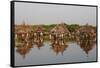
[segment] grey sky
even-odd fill
[[[57,5],[47,4],[31,3],[24,3],[16,2],[15,5],[15,24],[21,24],[24,20],[26,23],[27,24],[31,24],[35,25],[40,24],[48,24],[46,25],[51,24],[55,24],[63,22],[66,22],[66,24],[78,24],[83,25],[89,23],[87,24],[94,25],[95,27],[96,23],[96,7],[89,7],[79,6],[63,5]]]

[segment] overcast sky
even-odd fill
[[[27,24],[34,24],[32,25],[44,24],[48,25],[49,24],[55,24],[59,23],[58,24],[62,22],[65,22],[67,24],[75,24],[84,25],[88,23],[88,24],[93,25],[95,26],[96,24],[96,7],[93,7],[79,6],[63,5],[46,4],[34,3],[28,3],[16,2],[15,5],[15,24],[21,24],[24,20],[26,23]]]

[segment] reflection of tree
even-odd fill
[[[89,51],[91,51],[93,48],[95,44],[95,42],[91,40],[81,40],[79,44],[80,44],[80,47],[84,50],[87,55],[88,55]]]
[[[51,47],[52,45],[51,49],[56,53],[56,55],[60,53],[63,55],[63,53],[66,49],[66,48],[69,46],[65,44],[64,40],[56,40],[52,41]]]
[[[32,47],[33,49],[33,45],[32,42],[25,42],[21,44],[20,47],[17,47],[16,52],[17,52],[21,55],[22,55],[24,59],[27,53],[28,54],[30,51]]]

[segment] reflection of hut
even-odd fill
[[[33,49],[33,44],[28,42],[27,42],[23,44],[19,47],[17,47],[16,51],[21,55],[22,55],[24,59],[27,53],[28,54],[30,51],[32,47]]]
[[[66,49],[66,48],[69,46],[65,44],[63,40],[61,41],[62,40],[59,41],[55,40],[52,44],[52,49],[56,54],[56,55],[60,53],[63,55],[63,53]]]
[[[80,47],[84,50],[87,55],[89,51],[93,49],[94,45],[95,45],[93,41],[88,40],[84,40],[82,41],[81,39],[80,43]]]
[[[43,42],[43,38],[38,38],[40,39],[34,38],[34,44],[36,44],[36,46],[40,49],[43,45],[44,47]]]
[[[95,32],[94,28],[88,25],[84,25],[86,26],[83,26],[79,29],[76,31],[76,36],[77,34],[76,38],[78,39],[79,37],[79,40],[94,40],[96,36],[96,32]]]
[[[51,35],[50,33],[50,40],[53,36],[53,38],[55,37],[58,38],[56,37],[63,38],[64,38],[64,36],[69,34],[69,31],[64,24],[57,24],[55,27],[50,30]]]

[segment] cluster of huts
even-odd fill
[[[38,38],[43,37],[43,31],[41,27],[39,26],[36,27],[34,31],[32,27],[33,26],[25,25],[16,25],[15,30],[15,39],[22,39],[23,41],[27,41],[31,39],[32,41],[34,37],[35,38]]]
[[[56,54],[60,53],[60,51],[63,55],[64,50],[68,47],[65,43],[65,41],[63,41],[63,39],[69,38],[73,38],[77,41],[79,42],[81,49],[82,47],[84,51],[88,54],[88,51],[91,50],[92,46],[91,48],[88,44],[91,44],[88,42],[85,44],[84,42],[83,44],[81,40],[88,40],[86,41],[91,40],[96,40],[96,30],[95,30],[91,27],[89,25],[83,26],[75,30],[76,31],[71,33],[65,25],[64,23],[58,24],[52,28],[47,32],[44,31],[44,27],[42,25],[38,25],[33,29],[34,28],[30,25],[27,25],[24,23],[20,25],[15,25],[15,37],[16,41],[18,39],[22,39],[20,40],[26,42],[30,41],[30,40],[35,42],[36,45],[37,43],[38,47],[39,48],[43,46],[43,41],[44,35],[48,34],[46,35],[50,38],[48,39],[53,41],[52,46],[51,46],[54,52],[56,52]],[[23,46],[17,49],[17,53],[18,52],[23,55],[27,54],[30,50],[30,47],[28,45],[24,44]],[[62,41],[61,43],[59,40],[62,40]],[[33,45],[33,43],[31,44],[29,45]]]
[[[26,40],[25,39],[33,38],[37,37],[35,38],[40,38],[44,36],[45,33],[48,33],[49,35],[48,34],[49,38],[50,39],[62,39],[66,37],[64,36],[70,35],[70,33],[68,29],[63,25],[65,24],[58,24],[48,32],[45,32],[44,29],[41,25],[37,25],[37,27],[35,29],[31,28],[33,27],[25,24],[21,24],[23,25],[16,25],[15,28],[15,38],[18,39],[18,38],[22,39]]]
[[[73,38],[77,40],[81,40],[86,39],[93,40],[91,39],[96,38],[96,32],[95,31],[97,30],[95,30],[89,26],[88,25],[80,27],[81,28],[76,29],[76,31],[72,33],[68,30],[68,28],[63,24],[65,23],[60,23],[62,24],[58,24],[47,32],[49,35],[48,34],[50,40],[51,39],[60,39],[69,38]],[[43,27],[41,26],[43,25],[37,25],[34,30],[31,25],[21,24],[23,25],[16,25],[15,28],[15,36],[16,38],[20,38],[25,40],[26,39],[33,39],[34,37],[39,38],[44,37],[44,36],[46,32],[45,32]]]

